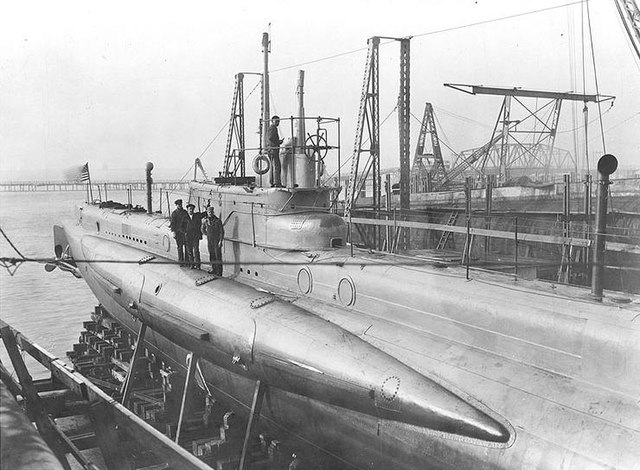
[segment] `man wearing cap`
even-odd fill
[[[279,156],[279,149],[280,145],[284,140],[279,138],[278,127],[280,120],[279,116],[274,115],[267,132],[267,150],[271,165],[270,180],[271,187],[282,187],[281,180],[281,164]]]
[[[170,229],[176,242],[178,253],[178,258],[181,266],[185,266],[184,262],[185,260],[185,247],[187,223],[187,211],[182,207],[183,202],[180,198],[175,201],[176,209],[171,213],[170,224]]]
[[[209,256],[212,268],[210,273],[222,276],[222,260],[221,249],[224,237],[224,227],[221,221],[214,213],[214,208],[208,205],[206,212],[206,216],[202,221],[201,230],[203,234],[207,236]]]
[[[204,212],[195,213],[195,205],[190,203],[187,206],[186,242],[186,260],[188,265],[193,269],[200,269],[201,260],[200,255],[199,245],[202,238],[201,226],[203,217],[207,214]]]

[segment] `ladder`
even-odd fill
[[[445,247],[451,236],[452,232],[450,231],[443,231],[441,235],[440,239],[436,247],[437,250],[441,250]],[[458,211],[454,211],[449,214],[449,217],[446,225],[451,226],[455,225],[458,215]]]

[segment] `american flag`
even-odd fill
[[[90,182],[90,176],[88,162],[83,165],[77,166],[69,169],[64,172],[66,181],[86,182]]]
[[[90,176],[89,171],[88,162],[82,166],[80,174],[80,180],[81,182],[85,182],[90,181]]]

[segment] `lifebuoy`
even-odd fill
[[[270,160],[266,155],[262,154],[255,157],[253,161],[253,169],[256,174],[261,175],[265,174],[269,171],[270,167]]]

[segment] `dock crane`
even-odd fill
[[[435,123],[435,118],[432,103],[426,102],[425,108],[412,165],[412,192],[423,192],[428,189],[425,181],[429,180],[437,185],[446,177],[446,170],[442,156],[439,139]],[[431,141],[431,152],[425,151],[425,146],[428,133]]]
[[[640,60],[640,11],[635,0],[615,0],[616,6],[626,32],[633,48],[636,54],[637,59]]]

